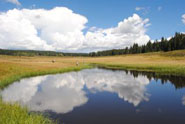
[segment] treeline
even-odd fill
[[[176,50],[180,50],[185,49],[185,34],[179,33],[175,33],[175,36],[173,37],[169,40],[168,40],[163,37],[162,36],[161,41],[156,41],[152,43],[150,40],[146,45],[139,46],[136,42],[133,46],[130,47],[126,47],[125,49],[116,49],[104,51],[95,52],[89,53],[89,56],[110,56],[115,55],[132,54],[144,53],[153,52],[164,51],[164,52]]]
[[[44,51],[28,50],[14,50],[0,49],[0,55],[5,55],[20,56],[89,56],[89,54],[87,53],[66,53],[60,52],[48,51]]]
[[[88,57],[90,55],[87,53],[63,53],[64,56],[79,56]]]
[[[0,49],[0,53],[1,55],[5,55],[20,56],[63,56],[63,53],[51,51],[41,51],[27,50],[10,50]]]

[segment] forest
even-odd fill
[[[155,52],[164,51],[164,52],[176,50],[180,50],[185,49],[185,34],[181,33],[175,33],[175,36],[168,40],[163,37],[162,37],[160,41],[157,40],[152,43],[151,41],[147,41],[149,42],[145,45],[140,46],[136,43],[133,44],[133,46],[124,48],[125,49],[117,49],[102,51],[89,53],[89,56],[111,56],[115,55],[132,54],[137,54],[142,53]]]
[[[61,52],[49,51],[44,51],[28,50],[14,50],[0,49],[0,55],[5,55],[20,56],[88,56],[88,54],[86,53],[65,53]]]

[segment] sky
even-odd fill
[[[0,48],[5,49],[47,50],[67,52],[88,52],[112,49],[124,48],[132,45],[137,42],[140,45],[146,44],[149,40],[153,41],[162,37],[170,38],[177,32],[185,32],[185,0],[0,0]]]

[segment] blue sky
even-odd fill
[[[168,37],[173,36],[175,32],[185,32],[185,25],[182,21],[182,15],[185,14],[185,0],[19,0],[21,5],[16,5],[5,1],[7,0],[0,0],[0,11],[5,12],[11,9],[16,8],[21,9],[25,8],[30,9],[39,9],[37,8],[51,9],[55,7],[67,7],[75,13],[85,16],[89,21],[85,24],[88,28],[84,29],[85,33],[90,27],[96,27],[104,29],[118,26],[118,23],[131,16],[135,13],[139,15],[140,17],[144,19],[148,18],[151,25],[146,29],[146,33],[152,40],[159,39],[163,36]]]

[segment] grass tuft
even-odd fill
[[[23,108],[21,107],[17,104],[3,103],[1,99],[0,102],[0,124],[51,124],[55,122],[47,118],[40,114],[41,115],[37,114],[33,114],[28,112],[27,108]]]

